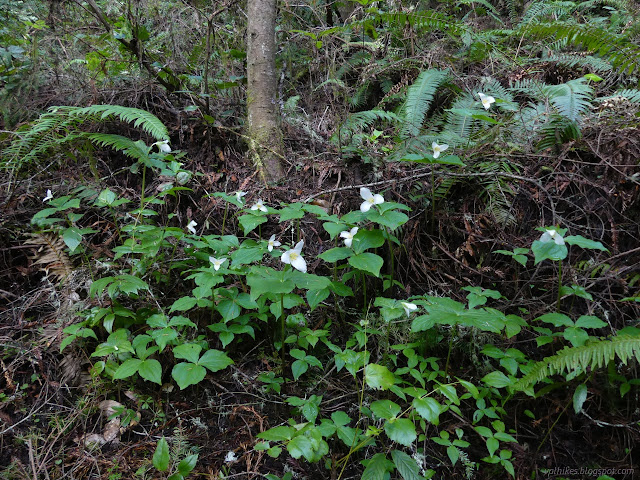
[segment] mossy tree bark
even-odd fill
[[[248,0],[247,49],[247,135],[249,139],[249,152],[264,181],[269,182],[276,182],[284,177],[281,159],[284,150],[282,134],[279,123],[277,97],[277,80],[275,64],[276,47],[275,42],[276,10],[276,0]]]

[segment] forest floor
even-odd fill
[[[54,159],[40,171],[3,181],[0,204],[0,477],[8,479],[118,479],[151,478],[150,459],[161,435],[182,439],[185,453],[196,448],[200,454],[193,478],[259,478],[268,472],[281,476],[288,470],[308,479],[335,478],[322,465],[297,461],[285,456],[274,459],[254,449],[257,434],[288,420],[291,407],[283,401],[287,394],[323,395],[322,407],[328,413],[356,405],[358,392],[349,373],[328,371],[300,393],[300,383],[284,382],[281,393],[268,392],[256,379],[259,373],[280,368],[265,339],[240,344],[233,354],[235,364],[183,392],[139,383],[132,391],[89,376],[89,353],[74,347],[60,353],[63,328],[73,322],[77,311],[92,306],[86,274],[80,274],[70,282],[59,284],[42,271],[36,246],[29,244],[31,217],[41,209],[45,191],[68,192],[81,185],[96,183],[88,165]],[[164,119],[169,128],[180,133],[172,147],[187,151],[187,168],[198,173],[191,193],[180,196],[172,207],[180,216],[160,220],[179,225],[190,217],[213,232],[221,230],[225,205],[206,194],[243,190],[271,205],[313,199],[339,216],[359,206],[359,187],[364,185],[412,208],[410,219],[401,232],[403,248],[396,250],[397,277],[404,287],[394,292],[400,297],[426,293],[464,299],[461,288],[470,285],[498,289],[506,297],[495,306],[503,311],[528,310],[532,319],[543,312],[534,310],[555,302],[556,272],[552,265],[540,264],[522,283],[512,261],[491,251],[529,245],[541,234],[534,229],[543,224],[559,224],[596,241],[607,235],[610,254],[602,263],[580,266],[581,257],[576,256],[566,277],[590,287],[595,303],[615,330],[632,323],[640,314],[639,306],[616,301],[637,293],[640,270],[640,191],[637,179],[637,160],[640,156],[640,131],[603,123],[585,130],[579,145],[566,145],[562,151],[514,159],[523,169],[506,180],[513,191],[510,225],[498,223],[479,203],[483,177],[458,172],[458,181],[432,213],[420,198],[430,187],[431,170],[398,163],[363,164],[344,161],[330,145],[313,143],[298,132],[287,131],[288,157],[286,181],[266,188],[245,160],[236,136],[225,130],[207,129],[188,117],[181,126],[169,117]],[[533,402],[526,397],[508,402],[506,418],[522,417],[524,410],[532,410],[537,420],[521,427],[513,461],[518,478],[539,478],[541,469],[567,464],[577,468],[594,463],[640,472],[638,412],[640,408],[637,388],[622,399],[606,380],[605,372],[598,397],[611,399],[583,415],[574,415],[570,406],[573,391],[566,385]],[[139,179],[123,169],[127,160],[106,152],[97,152],[98,170],[111,189],[134,198],[139,195]],[[109,398],[140,415],[119,430],[112,441],[94,450],[86,447],[87,435],[102,433],[108,425],[103,402]],[[311,315],[316,329],[334,319],[330,336],[340,338],[359,315],[353,299],[341,306],[348,319],[339,323],[331,306],[321,306]],[[300,228],[304,233],[308,259],[331,247],[318,221],[304,220]],[[451,360],[453,374],[471,368],[469,347],[483,339],[462,338]],[[113,239],[107,224],[94,220],[104,241],[90,246],[87,256],[95,259],[108,254]],[[464,478],[464,467],[453,468],[434,453],[428,465],[439,472],[437,478]],[[291,235],[288,224],[263,224],[262,234]],[[355,460],[341,478],[359,478],[362,468]],[[453,416],[441,428],[453,432],[458,425]],[[309,272],[323,268],[319,261],[309,261]],[[161,184],[163,178],[151,178],[150,190]],[[451,177],[444,173],[435,172],[437,183]],[[238,228],[235,222],[227,222],[227,233]],[[523,350],[531,340],[518,338]],[[236,460],[227,463],[228,452],[234,452]],[[576,473],[570,478],[596,478]],[[631,479],[633,474],[611,476]]]

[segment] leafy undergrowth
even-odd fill
[[[484,212],[469,211],[471,199],[460,193],[455,204],[426,208],[415,170],[391,163],[384,174],[392,180],[340,190],[332,204],[304,201],[317,193],[303,169],[293,200],[285,187],[260,188],[241,170],[228,173],[227,193],[215,193],[221,181],[185,168],[184,157],[162,142],[131,146],[122,139],[117,147],[134,157],[134,166],[109,179],[108,187],[78,179],[73,171],[64,172],[63,180],[41,186],[44,199],[15,192],[5,211],[8,256],[2,291],[9,301],[3,311],[2,464],[6,478],[29,478],[32,472],[52,478],[152,478],[208,475],[212,478],[405,478],[485,478],[552,474],[557,466],[591,469],[591,476],[634,468],[636,384],[633,361],[640,353],[633,294],[638,276],[608,235],[590,240],[571,221],[542,226],[525,214],[544,193],[521,180],[527,198],[516,200],[513,215],[524,215],[519,236],[492,223]],[[556,185],[546,185],[546,192],[562,187],[575,165],[568,157]],[[572,198],[551,197],[557,212]],[[638,248],[624,235],[626,252]],[[462,163],[449,155],[448,165]],[[138,195],[124,185],[137,185]]]

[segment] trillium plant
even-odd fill
[[[361,187],[360,192],[361,197],[364,199],[359,209],[364,213],[368,212],[372,206],[377,205],[384,203],[384,199],[382,195],[378,194],[373,194],[369,189],[365,187]]]
[[[169,140],[165,140],[157,142],[156,141],[155,145],[158,146],[159,150],[164,153],[170,153],[172,150],[169,144]]]
[[[356,234],[358,231],[358,227],[354,227],[349,231],[343,231],[340,233],[340,237],[344,239],[344,242],[345,246],[350,248],[352,245],[353,239]]]
[[[494,97],[485,94],[481,92],[478,92],[478,95],[485,110],[489,110],[492,104],[496,101]]]
[[[53,199],[52,189],[47,189],[46,196],[44,197],[42,201],[45,202],[46,202]]]
[[[417,310],[417,305],[412,303],[406,302],[401,302],[401,304],[408,318],[409,317],[410,317],[412,312]]]
[[[227,259],[226,258],[216,259],[215,257],[211,256],[209,258],[210,263],[212,263],[215,271],[219,270],[221,266],[225,263]]]
[[[268,210],[261,199],[258,199],[258,200],[251,208],[252,211],[260,211],[265,213],[269,211]]]
[[[268,251],[271,252],[275,246],[276,247],[281,246],[281,242],[275,240],[275,234],[271,236],[268,241]]]
[[[189,232],[195,235],[196,234],[196,230],[195,228],[198,224],[193,220],[191,220],[187,226],[188,227],[186,227]]]
[[[449,148],[449,144],[438,144],[437,142],[433,142],[432,144],[433,154],[434,159],[435,159],[439,158],[440,154],[445,151]]]
[[[284,263],[289,264],[296,269],[302,272],[307,272],[307,266],[306,262],[302,256],[301,252],[304,245],[304,240],[302,240],[296,244],[294,248],[284,252],[281,257],[281,261]]]

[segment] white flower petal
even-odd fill
[[[373,204],[368,201],[366,201],[361,204],[360,209],[363,213],[365,213],[369,211],[372,205]]]
[[[293,250],[299,253],[300,253],[304,245],[304,240],[300,240],[295,246]]]
[[[407,302],[401,302],[401,304],[403,307],[408,318],[410,316],[411,312],[417,310],[418,307],[415,304]]]
[[[291,260],[290,257],[292,252],[291,250],[287,250],[282,254],[280,258],[282,262],[287,264],[291,264]]]
[[[491,96],[483,94],[482,92],[478,92],[478,96],[479,96],[483,106],[487,111],[491,106],[491,104],[495,102],[495,98]]]
[[[384,203],[384,199],[382,195],[380,194],[375,194],[373,198],[373,202],[375,205]]]
[[[50,200],[53,199],[53,195],[51,189],[47,189],[46,195],[43,199],[43,200],[41,201],[46,202]]]
[[[189,232],[193,234],[196,234],[196,230],[195,228],[198,224],[193,220],[191,220],[187,226],[188,227],[186,227]]]
[[[365,200],[368,200],[372,198],[374,196],[373,195],[369,189],[365,187],[361,187],[360,192],[361,197]]]
[[[295,258],[292,258],[291,263],[292,266],[298,270],[302,272],[307,272],[307,266],[306,262],[302,256],[298,254],[299,255],[295,255]]]
[[[172,150],[169,144],[169,140],[165,140],[163,141],[157,142],[156,144],[161,152],[166,153],[170,153]]]
[[[228,451],[225,457],[225,462],[227,463],[231,463],[236,461],[238,459],[233,451]]]

